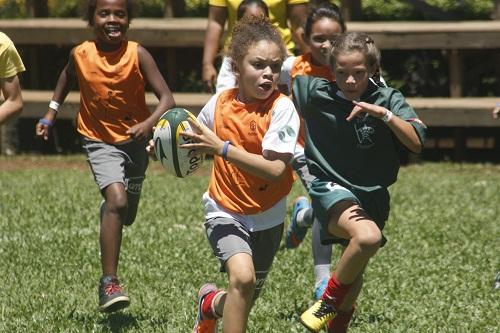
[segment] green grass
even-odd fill
[[[200,198],[207,185],[207,177],[202,175],[186,179],[176,179],[167,175],[154,162],[149,170],[136,223],[125,231],[119,273],[132,302],[129,309],[110,316],[97,313],[97,282],[100,275],[98,240],[98,206],[101,199],[83,156],[70,157],[32,157],[0,158],[0,332],[190,332],[195,317],[197,288],[207,280],[225,286],[225,276],[218,272],[218,263],[212,254],[202,228],[203,216]],[[398,182],[392,188],[392,210],[385,232],[390,242],[373,259],[367,270],[365,287],[359,299],[359,309],[349,332],[499,332],[500,291],[494,292],[491,287],[493,277],[500,268],[500,165],[428,164],[402,168]],[[304,244],[296,250],[279,252],[263,293],[250,316],[249,332],[305,332],[296,319],[312,302],[313,273],[309,234]],[[293,197],[303,192],[298,183],[293,190]]]

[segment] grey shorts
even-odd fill
[[[146,145],[146,140],[142,140],[134,141],[120,145],[113,145],[102,142],[93,141],[83,137],[83,147],[87,155],[87,160],[94,176],[95,181],[101,191],[111,184],[116,183],[122,183],[126,188],[128,193],[134,195],[140,195],[147,167],[149,162],[149,158],[145,149]]]
[[[255,299],[259,296],[271,267],[272,263],[280,244],[283,232],[284,224],[280,224],[272,228],[265,230],[253,232],[248,231],[241,223],[229,218],[212,218],[205,222],[206,233],[214,254],[219,260],[221,264],[220,272],[225,272],[225,262],[232,256],[239,253],[246,253],[251,256],[254,265],[256,277],[256,288],[254,298]]]
[[[330,213],[330,209],[337,203],[341,201],[351,201],[361,206],[382,231],[388,218],[390,207],[390,198],[388,190],[385,188],[372,192],[354,192],[333,182],[316,179],[311,183],[309,194],[312,200],[312,206],[316,217],[320,223],[320,235],[322,244],[340,243],[345,246],[348,244],[348,240],[336,237],[328,232],[328,228]],[[383,235],[382,246],[386,243],[386,239]]]

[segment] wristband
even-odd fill
[[[388,123],[391,119],[393,115],[393,113],[391,111],[387,110],[387,112],[380,118],[384,123]]]
[[[53,100],[51,100],[49,104],[49,108],[53,109],[56,113],[58,112],[60,105],[59,103]]]
[[[40,118],[39,121],[40,124],[45,125],[49,127],[52,127],[54,123],[49,120],[44,118]]]
[[[222,151],[221,156],[224,160],[228,161],[227,155],[228,151],[229,145],[231,145],[231,142],[229,141],[225,141],[224,144]]]

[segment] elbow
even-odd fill
[[[282,167],[276,167],[278,168],[274,168],[266,175],[265,179],[271,182],[278,182],[282,180],[286,172],[286,167],[280,168]]]
[[[423,148],[423,144],[419,141],[414,143],[409,147],[409,148],[412,153],[416,154],[420,154],[422,152]]]

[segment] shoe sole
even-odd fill
[[[300,323],[310,332],[314,333],[318,333],[321,329],[319,330],[315,330],[311,328],[306,324],[305,325],[305,321],[304,323],[300,317],[299,319]]]
[[[115,298],[102,305],[99,306],[99,311],[102,312],[107,313],[111,313],[117,311],[118,311],[127,307],[130,305],[130,300],[128,296],[119,296]]]

